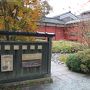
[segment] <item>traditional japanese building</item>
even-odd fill
[[[43,32],[55,33],[57,35],[52,39],[55,40],[64,40],[77,41],[81,41],[82,37],[80,34],[80,31],[82,27],[82,26],[81,22],[82,23],[85,21],[90,20],[90,12],[88,11],[89,12],[85,12],[81,14],[78,16],[77,16],[73,14],[69,11],[69,12],[56,16],[52,18],[47,17],[41,18],[43,19],[39,22],[40,28],[36,31]]]

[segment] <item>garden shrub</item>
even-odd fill
[[[59,60],[62,62],[66,63],[67,60],[69,56],[69,54],[61,54]]]
[[[53,41],[52,46],[52,52],[56,52],[65,53],[72,53],[76,52],[80,50],[83,50],[83,48],[88,48],[86,46],[76,42],[68,41]]]
[[[76,54],[73,54],[69,55],[69,56],[66,62],[66,63],[69,69],[73,71],[80,72],[81,71],[80,68],[80,63],[81,63],[79,59]]]
[[[90,73],[90,49],[85,49],[87,50],[79,51],[75,54],[68,55],[70,56],[68,57],[66,63],[69,69],[73,71],[85,73]]]
[[[78,57],[81,62],[81,66],[79,67],[81,67],[81,71],[85,73],[90,73],[90,49],[87,49],[83,51],[79,51],[77,54]]]

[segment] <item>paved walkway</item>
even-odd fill
[[[90,76],[84,75],[85,74],[80,74],[69,71],[65,65],[64,64],[60,64],[56,63],[53,61],[52,62],[52,72],[51,70],[52,74],[52,77],[54,82],[50,84],[46,84],[38,86],[26,87],[25,87],[21,90],[90,90]]]

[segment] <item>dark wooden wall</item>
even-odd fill
[[[9,71],[8,70],[6,71],[2,71],[4,70],[0,69],[0,83],[4,83],[16,81],[26,80],[30,79],[29,80],[38,78],[45,77],[50,75],[50,63],[51,47],[49,42],[22,42],[6,41],[2,41],[4,42],[0,42],[0,68],[2,68],[2,65],[1,65],[4,60],[3,58],[6,54],[6,57],[8,54],[10,59],[10,55],[13,56],[13,70]],[[24,61],[22,60],[22,56],[23,54],[27,55],[29,54],[33,55],[32,58],[33,58],[32,60],[28,60]],[[41,60],[37,58],[35,59],[34,55],[37,54],[35,55],[39,54],[43,55],[41,56]],[[31,47],[33,48],[30,48]],[[39,60],[36,60],[37,59]]]

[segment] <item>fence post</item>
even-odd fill
[[[48,52],[49,50],[48,55],[48,74],[51,75],[51,54],[52,42],[52,37],[48,37],[48,41],[49,45],[48,50],[49,48]]]

